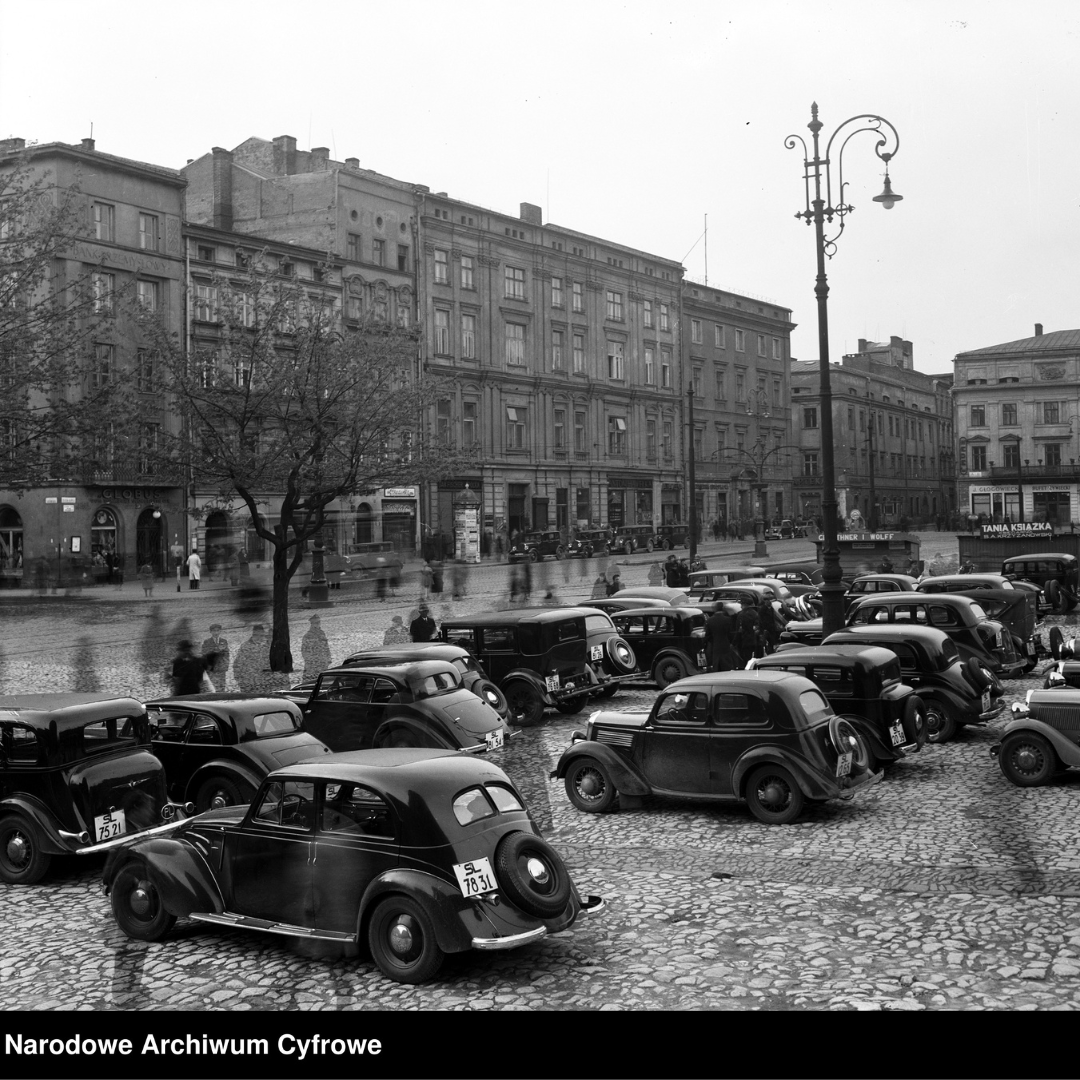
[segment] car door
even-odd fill
[[[738,692],[725,692],[714,695],[712,720],[713,732],[709,747],[710,781],[714,794],[735,797],[738,793],[732,780],[735,766],[746,750],[774,740],[781,741],[768,714],[766,702],[755,694],[742,690]]]
[[[302,708],[304,729],[327,745],[335,753],[369,748],[372,744],[375,730],[371,716],[371,695],[376,676],[358,672],[323,673],[309,701]]]
[[[229,910],[240,915],[307,928],[314,926],[312,883],[312,861],[314,857],[315,783],[303,779],[267,782],[240,828],[225,833],[223,863],[226,870],[226,902]]]
[[[709,741],[712,733],[709,717],[709,698],[705,692],[676,691],[663,696],[642,732],[642,769],[650,785],[655,789],[677,792],[706,794],[711,792]]]

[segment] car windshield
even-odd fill
[[[456,657],[452,662],[461,674],[479,671],[479,666],[471,656]]]
[[[118,749],[134,747],[139,744],[138,731],[145,725],[140,719],[129,717],[118,717],[87,724],[73,731],[64,733],[60,738],[68,750],[78,749],[82,753],[76,753],[74,757],[85,755],[114,751]]]
[[[267,737],[299,731],[299,723],[292,713],[283,710],[255,715],[253,723],[253,729],[257,738]]]

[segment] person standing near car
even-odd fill
[[[181,640],[178,644],[178,652],[172,663],[171,674],[172,695],[186,695],[203,693],[203,678],[215,658],[212,654],[208,656],[195,656],[191,641]]]
[[[436,622],[430,615],[429,610],[426,604],[420,604],[417,617],[411,623],[409,628],[412,641],[417,642],[424,642],[433,640],[436,632]]]
[[[760,622],[760,642],[762,655],[768,655],[775,651],[784,623],[773,598],[774,594],[770,591],[764,595],[757,609]]]
[[[234,676],[242,693],[253,694],[266,690],[267,674],[270,664],[270,642],[263,624],[255,624],[252,629],[251,637],[240,646],[233,667]]]
[[[309,622],[309,629],[302,638],[301,647],[301,653],[304,665],[304,679],[313,678],[331,666],[331,652],[325,632],[321,628],[321,623],[319,615],[312,615]]]
[[[745,596],[739,601],[741,609],[736,619],[736,629],[734,645],[740,661],[740,666],[744,666],[748,661],[754,657],[758,648],[761,625],[759,614],[754,605],[754,601],[749,596]]]
[[[736,628],[736,620],[721,606],[707,619],[705,628],[706,640],[706,666],[708,671],[728,671],[737,666],[732,651],[732,641]]]
[[[214,657],[213,662],[207,666],[207,674],[216,692],[225,690],[227,674],[230,663],[230,647],[228,642],[222,635],[222,627],[221,623],[213,622],[209,628],[210,636],[203,641],[201,648],[204,657]]]

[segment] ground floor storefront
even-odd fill
[[[1026,521],[1031,522],[1047,522],[1053,525],[1069,525],[1080,520],[1080,484],[1050,481],[1041,483],[973,483],[961,485],[962,512],[980,522],[998,523]]]

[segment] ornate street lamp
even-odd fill
[[[837,501],[835,487],[832,404],[829,361],[827,304],[828,289],[824,259],[835,254],[837,240],[844,230],[846,215],[855,209],[844,201],[846,184],[843,178],[843,152],[851,138],[864,131],[878,135],[874,151],[886,166],[884,191],[873,199],[887,210],[903,198],[892,192],[887,166],[898,150],[899,138],[893,125],[876,114],[860,114],[841,123],[828,139],[823,158],[819,152],[819,137],[823,125],[818,119],[818,107],[814,102],[811,107],[812,117],[808,127],[812,134],[813,154],[811,158],[803,136],[790,134],[783,143],[790,150],[801,144],[804,156],[805,209],[794,215],[815,226],[817,273],[815,290],[818,312],[823,480],[823,632],[827,634],[841,628],[844,621],[842,573],[838,543]],[[837,170],[837,201],[833,201],[832,183],[833,145],[840,136],[835,159]],[[832,237],[825,238],[824,223],[831,223],[838,218],[838,229]],[[826,184],[823,198],[822,177]]]

